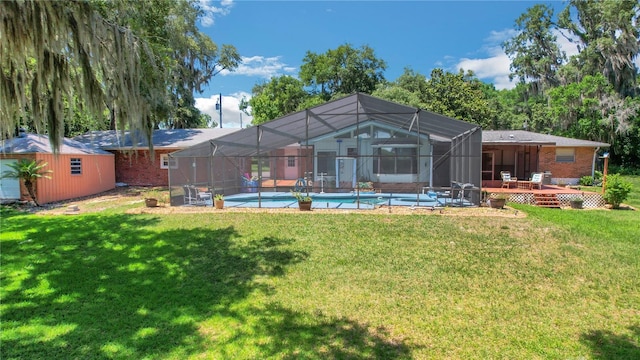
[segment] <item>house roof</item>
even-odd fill
[[[434,135],[438,139],[449,141],[455,138],[461,138],[480,129],[478,125],[451,118],[424,110],[392,102],[361,93],[357,93],[304,110],[289,114],[266,123],[242,130],[175,152],[173,156],[207,156],[214,146],[217,153],[235,156],[251,156],[255,154],[285,147],[295,143],[305,145],[307,140],[329,135],[347,127],[371,121],[422,134]]]
[[[486,130],[482,132],[482,145],[524,145],[522,144],[534,145],[564,147],[609,147],[611,144],[587,140],[576,139],[552,135],[543,134],[520,130]]]
[[[27,133],[17,137],[0,141],[0,152],[4,153],[17,154],[44,153],[53,153],[51,144],[47,135],[43,135]],[[59,148],[58,154],[111,155],[111,153],[98,149],[90,147],[85,144],[69,138],[64,138]]]
[[[200,129],[180,129],[154,130],[152,137],[153,145],[155,149],[167,149],[176,150],[186,148],[193,145],[238,131],[238,128],[204,128]],[[116,150],[148,147],[148,143],[146,137],[140,133],[123,132],[115,130],[109,130],[107,131],[94,131],[75,137],[74,139],[90,146],[106,150]]]

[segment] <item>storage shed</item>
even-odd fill
[[[37,181],[35,190],[38,202],[42,204],[96,194],[115,188],[115,172],[114,155],[108,152],[92,148],[73,140],[65,138],[60,146],[59,152],[54,154],[47,136],[27,133],[22,133],[17,137],[0,141],[0,174],[9,170],[8,164],[24,159],[41,160],[49,165],[43,169],[53,171],[49,175],[52,179],[41,179]],[[3,178],[0,182],[0,201],[5,202],[28,200],[29,196],[21,181],[11,178]]]

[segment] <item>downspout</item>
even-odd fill
[[[591,176],[595,181],[595,167],[597,156],[598,151],[600,150],[600,147],[596,147],[594,151],[592,163],[592,168]]]

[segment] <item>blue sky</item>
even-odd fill
[[[538,3],[550,4],[558,13],[567,3],[560,1],[524,1],[514,0],[492,1],[230,1],[200,0],[207,13],[199,26],[217,45],[230,44],[236,47],[244,61],[235,72],[224,72],[214,77],[202,94],[196,94],[196,106],[217,121],[219,117],[214,105],[222,93],[223,113],[223,127],[240,127],[239,101],[243,96],[250,97],[252,87],[257,83],[268,81],[272,76],[289,75],[296,76],[307,51],[322,53],[346,43],[358,48],[366,44],[375,51],[376,57],[388,63],[384,78],[393,82],[408,67],[428,77],[432,69],[439,68],[454,72],[461,68],[474,71],[481,80],[495,84],[498,89],[514,87],[509,80],[509,61],[499,45],[513,36],[515,20],[530,7]],[[568,55],[575,52],[566,40],[562,46]],[[251,120],[243,115],[243,127]]]

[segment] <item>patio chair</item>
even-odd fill
[[[510,185],[513,184],[517,184],[517,178],[511,176],[509,171],[503,171],[499,174],[501,174],[502,182],[502,188],[510,188]]]
[[[183,187],[184,195],[184,204],[187,205],[196,205],[197,203],[197,196],[196,192],[192,191],[196,189],[188,185],[184,185]]]
[[[211,204],[212,207],[213,205],[213,197],[212,192],[204,191],[202,191],[194,187],[194,188],[196,195],[196,204],[201,205],[206,205],[204,206]]]
[[[533,188],[537,187],[538,189],[542,189],[543,173],[532,173],[531,179],[530,180],[531,184],[531,188]]]
[[[461,206],[471,205],[470,198],[471,192],[474,187],[474,185],[470,183],[462,183],[453,181],[451,191],[451,200],[450,204],[453,206]]]

